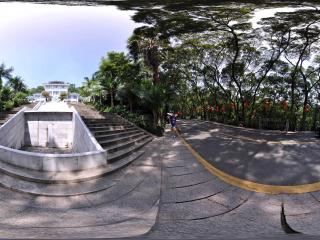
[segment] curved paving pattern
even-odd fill
[[[155,140],[151,144],[145,147],[146,153],[125,168],[95,180],[95,184],[90,185],[91,188],[96,187],[103,184],[107,185],[111,183],[110,187],[93,192],[87,193],[82,189],[85,188],[84,183],[73,183],[65,186],[66,189],[60,189],[62,195],[58,197],[47,196],[46,192],[51,190],[50,186],[41,190],[41,183],[33,183],[38,187],[23,186],[29,191],[38,191],[38,195],[34,195],[29,193],[22,193],[4,188],[0,188],[0,234],[1,238],[24,238],[28,237],[45,238],[61,238],[106,237],[130,237],[140,235],[147,232],[154,224],[157,214],[160,195],[161,172],[160,163],[162,148],[155,152],[154,150],[160,140]],[[77,191],[78,188],[79,194],[76,196],[68,196],[68,191]],[[58,183],[53,187],[59,187]]]
[[[289,226],[305,235],[298,234],[295,239],[317,239],[311,235],[320,235],[320,230],[317,220],[320,197],[320,192],[301,194],[268,194],[251,192],[227,184],[208,172],[194,157],[185,145],[178,139],[172,139],[170,131],[165,138],[164,143],[166,151],[163,158],[161,200],[157,222],[150,232],[144,235],[145,238],[196,238],[229,239],[245,238],[260,239],[292,239],[293,237],[287,234],[285,224],[281,219],[281,208],[283,204],[285,217]]]
[[[164,144],[168,150],[163,159],[163,169],[162,176],[163,182],[159,213],[156,224],[152,229],[145,237],[150,238],[163,238],[167,237],[178,238],[196,238],[203,237],[207,238],[232,237],[243,237],[256,236],[258,231],[262,235],[266,235],[269,233],[284,235],[284,232],[281,227],[280,220],[280,211],[281,201],[278,197],[270,200],[269,195],[254,193],[231,186],[221,181],[204,169],[202,165],[198,163],[188,149],[178,140],[168,137]]]

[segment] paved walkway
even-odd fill
[[[71,110],[67,103],[63,102],[57,102],[51,101],[53,102],[46,102],[42,105],[40,107],[38,110],[38,111],[51,112],[70,112]]]
[[[0,238],[89,238],[98,237],[102,238],[133,237],[149,239],[169,238],[190,239],[201,238],[220,239],[293,239],[285,232],[289,231],[284,218],[295,231],[311,235],[320,235],[319,221],[320,215],[320,192],[300,194],[284,194],[272,195],[248,191],[225,183],[209,172],[201,165],[179,138],[173,138],[168,130],[165,137],[157,139],[147,146],[147,150],[145,155],[119,172],[109,176],[105,181],[116,181],[117,184],[101,192],[69,197],[44,197],[18,193],[6,189],[0,188]],[[307,235],[297,235],[294,239],[310,239]],[[282,204],[284,211],[281,216]]]
[[[320,182],[320,140],[315,138],[314,133],[293,133],[285,134],[275,131],[250,130],[242,128],[234,127],[202,121],[182,121],[181,126],[184,138],[192,145],[192,147],[217,168],[229,174],[238,178],[264,184],[279,185],[299,185]]]

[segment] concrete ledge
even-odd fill
[[[46,154],[29,152],[8,148],[9,147],[0,146],[0,160],[7,163],[17,166],[30,169],[42,171],[71,171],[84,170],[90,168],[101,166],[107,164],[106,156],[104,151],[87,152],[83,153],[65,154]]]
[[[97,151],[95,150],[101,151],[105,151],[97,141],[85,124],[76,109],[72,106],[71,109],[73,112],[74,135],[73,144],[73,148],[76,152],[80,152],[80,151],[84,152]]]
[[[24,127],[25,117],[24,113],[28,108],[25,107],[17,113],[0,127],[0,145],[2,145],[11,148],[21,148],[24,144],[24,133],[25,125]]]

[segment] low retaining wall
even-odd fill
[[[74,141],[76,150],[81,150],[81,153],[63,154],[49,154],[29,152],[13,149],[10,144],[6,145],[1,143],[0,148],[0,161],[15,165],[20,167],[42,171],[74,171],[88,169],[108,164],[107,163],[106,152],[97,142],[88,129],[75,109],[72,108],[74,132]],[[19,148],[23,146],[23,142],[25,130],[25,109],[23,109],[5,124],[0,129],[0,134],[6,134],[10,135],[12,134],[18,139],[12,140],[13,144],[15,141],[15,147]],[[0,139],[3,139],[2,135],[0,135]],[[19,124],[18,128],[15,124]],[[9,143],[12,143],[8,140]]]
[[[74,107],[72,107],[73,113],[73,127],[74,131],[73,140],[73,148],[75,152],[81,152],[85,151],[86,152],[95,151],[97,150],[104,151],[104,150],[96,140],[87,127],[83,121],[81,117]]]
[[[10,148],[18,149],[24,146],[24,137],[25,125],[24,127],[25,121],[25,117],[24,113],[27,109],[28,108],[24,108],[18,112],[15,116],[8,120],[5,124],[0,127],[0,145],[3,146]],[[1,154],[0,152],[0,156],[1,158]]]
[[[105,153],[100,151],[92,152],[69,154],[46,154],[29,152],[8,148],[0,145],[0,160],[10,164],[25,168],[42,171],[74,171],[97,167],[107,164]]]

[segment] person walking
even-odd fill
[[[178,114],[176,113],[175,113],[171,115],[170,118],[171,129],[174,134],[173,137],[175,138],[177,135],[177,118]]]

